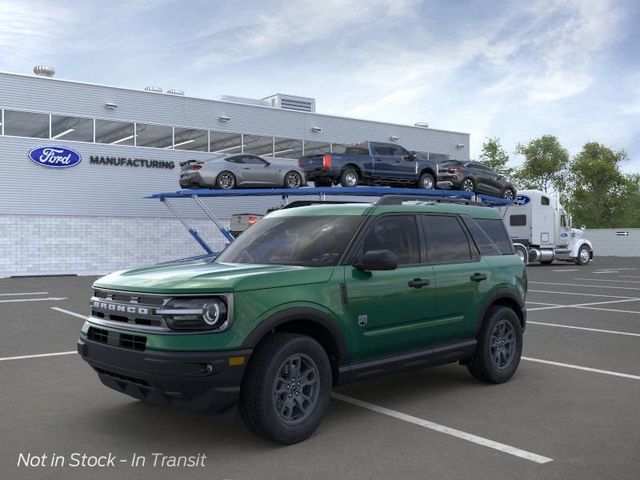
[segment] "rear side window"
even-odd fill
[[[488,255],[500,255],[504,252],[501,252],[494,242],[480,225],[473,218],[464,216],[463,219],[481,255],[485,256]]]
[[[526,215],[511,215],[510,218],[510,226],[525,226],[526,224]]]
[[[504,225],[502,219],[476,219],[476,221],[503,255],[504,254],[510,254],[514,253],[512,243]]]
[[[470,261],[472,258],[470,247],[467,236],[462,226],[457,218],[452,216],[422,215],[422,221],[426,236],[430,263],[452,263]]]
[[[415,216],[399,215],[384,216],[376,220],[370,229],[365,234],[363,241],[362,253],[373,250],[389,250],[397,256],[398,260],[398,265],[408,265],[420,263],[420,245]]]

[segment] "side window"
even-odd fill
[[[546,206],[550,205],[550,201],[549,197],[543,196],[541,198],[541,205]]]
[[[561,215],[561,225],[562,227],[566,227],[568,226],[567,223],[565,215]]]
[[[420,264],[420,245],[415,216],[409,215],[381,216],[366,232],[362,245],[362,254],[368,251],[385,249],[393,252],[398,258],[398,264],[403,265]]]
[[[245,164],[260,165],[265,165],[266,161],[259,157],[250,155],[246,155],[243,159]]]
[[[226,158],[226,161],[232,163],[237,163],[239,164],[244,163],[243,159],[245,158],[242,156],[236,156],[232,157]]]
[[[501,254],[510,254],[514,253],[512,243],[510,238],[501,219],[476,219],[476,221],[497,247]]]
[[[485,256],[488,255],[501,255],[502,253],[488,234],[476,221],[470,217],[463,217],[463,220],[469,231],[481,255]]]
[[[470,261],[472,257],[469,242],[466,234],[462,226],[456,217],[452,216],[424,215],[422,217],[430,257],[430,263],[450,263]]]
[[[409,153],[403,148],[399,146],[390,146],[389,149],[391,150],[391,154],[394,156],[399,157],[404,157]]]
[[[375,153],[376,155],[387,156],[393,155],[393,149],[386,145],[375,145],[374,147]]]
[[[510,226],[526,226],[526,215],[520,214],[522,215],[511,215],[510,218]]]

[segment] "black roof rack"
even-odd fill
[[[463,198],[456,196],[430,196],[422,194],[423,195],[387,195],[379,199],[376,203],[376,205],[392,205],[401,204],[405,202],[412,201],[423,203],[451,203],[481,206],[488,206],[487,203],[471,198]]]

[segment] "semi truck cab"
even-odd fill
[[[501,208],[504,220],[517,252],[526,263],[539,262],[543,264],[550,264],[555,260],[573,262],[582,265],[590,262],[593,258],[593,248],[591,242],[583,237],[585,226],[580,229],[572,228],[572,222],[571,217],[562,206],[557,198],[538,190],[524,190],[519,192],[516,198],[511,206]]]

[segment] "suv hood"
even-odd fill
[[[262,265],[206,263],[167,264],[117,271],[97,280],[94,285],[99,288],[147,293],[168,293],[175,294],[186,293],[191,294],[245,291],[325,282],[329,280],[333,271],[333,267],[308,267],[281,265]]]

